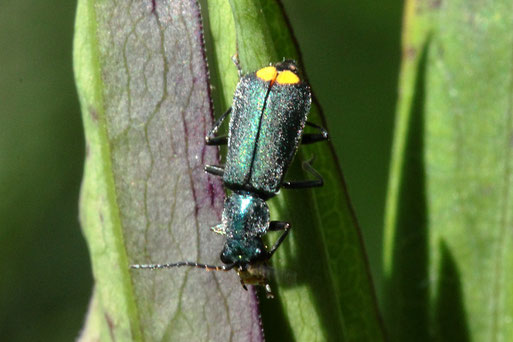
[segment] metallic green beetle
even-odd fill
[[[169,264],[143,265],[133,265],[132,268],[147,268],[152,269],[188,266],[223,271],[236,270],[245,289],[247,284],[265,286],[268,297],[272,297],[268,279],[270,271],[267,263],[289,232],[290,224],[283,221],[270,221],[269,209],[265,201],[277,194],[281,187],[292,189],[323,186],[322,178],[307,162],[302,165],[317,179],[292,182],[284,181],[284,177],[300,143],[305,144],[326,140],[328,136],[327,131],[316,125],[306,121],[311,105],[311,93],[309,85],[301,80],[295,62],[290,60],[284,61],[240,77],[235,93],[232,106],[217,120],[206,138],[207,145],[221,145],[228,144],[228,149],[225,166],[207,165],[205,171],[214,175],[223,177],[224,186],[233,192],[225,201],[221,224],[212,227],[212,231],[227,236],[220,258],[224,265],[216,266],[187,261]],[[269,251],[261,238],[267,231],[282,230],[282,234]],[[224,120],[231,113],[228,136],[216,136],[217,132]],[[305,124],[318,129],[319,133],[302,134]]]

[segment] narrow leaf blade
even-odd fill
[[[108,331],[101,334],[102,338],[115,340],[176,341],[213,341],[240,340],[259,341],[263,339],[254,292],[243,291],[234,272],[215,274],[196,269],[176,269],[155,271],[129,270],[129,264],[165,263],[187,260],[219,265],[219,254],[223,241],[208,229],[219,222],[224,198],[221,181],[204,173],[204,165],[218,163],[216,148],[205,147],[204,138],[212,123],[208,80],[203,48],[199,7],[195,1],[167,1],[123,2],[83,0],[79,4],[75,58],[76,71],[89,150],[81,206],[83,228],[91,251],[97,294],[93,310],[102,310],[103,316],[94,311],[94,317],[104,317]],[[91,329],[98,328],[97,319],[92,319]]]

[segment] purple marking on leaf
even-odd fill
[[[109,331],[109,334],[111,338],[111,340],[115,341],[115,337],[114,333],[115,329],[115,325],[112,319],[109,314],[105,312],[104,315],[104,316],[106,320]]]
[[[257,342],[266,340],[265,338],[259,307],[259,301],[257,293],[255,286],[250,286],[249,291],[252,298],[251,306],[253,317],[258,323],[258,329],[252,329],[248,331],[248,337],[247,341],[253,341]]]
[[[206,151],[208,146],[205,143],[203,147],[201,150],[201,161],[203,165],[205,162],[205,155],[207,151]],[[204,136],[206,136],[206,133],[204,129]],[[216,155],[216,159],[218,159],[218,155]]]
[[[207,187],[208,185],[207,192],[209,193],[210,197],[210,205],[213,206],[214,204],[215,196],[215,192],[213,184],[210,181],[210,175],[208,175],[208,177],[209,181]]]

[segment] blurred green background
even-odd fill
[[[80,114],[73,77],[71,59],[75,1],[1,0],[0,5],[0,304],[0,336],[3,341],[70,341],[77,337],[82,326],[92,286],[92,279],[86,248],[78,222],[78,196],[83,164],[84,146]],[[381,284],[382,221],[395,107],[400,56],[400,32],[403,1],[383,1],[283,0],[284,5],[303,55],[304,68],[327,119],[332,141],[339,157],[356,213],[362,228],[377,290]]]

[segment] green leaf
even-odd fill
[[[409,0],[406,4],[406,16],[403,46],[403,60],[397,121],[386,215],[385,272],[387,279],[385,314],[392,341],[425,341],[434,339],[446,341],[507,341],[513,339],[513,292],[512,288],[513,246],[512,173],[511,169],[513,126],[511,103],[513,78],[511,59],[513,52],[511,23],[513,19],[513,4],[508,1],[479,1],[426,2]]]
[[[272,259],[276,270],[278,297],[274,300],[262,300],[261,304],[266,335],[271,340],[294,340],[301,341],[324,340],[357,340],[378,341],[384,339],[359,230],[348,199],[341,172],[329,143],[319,143],[301,148],[294,165],[287,175],[288,179],[303,179],[307,177],[301,170],[299,161],[315,157],[314,166],[325,178],[325,187],[311,191],[303,190],[284,190],[274,199],[270,201],[273,219],[289,221],[294,229]],[[222,89],[225,103],[229,105],[236,83],[236,68],[227,61],[237,52],[243,72],[250,72],[285,58],[299,59],[291,34],[284,19],[281,7],[275,1],[228,1],[234,17],[227,16],[227,1],[208,0],[208,9],[210,28],[214,53],[210,60],[217,60],[218,77],[216,89]],[[319,109],[316,103],[309,117],[309,121],[322,122]]]
[[[95,292],[82,340],[155,341],[192,341],[263,340],[255,294],[243,290],[234,272],[217,274],[195,269],[177,269],[156,271],[129,270],[129,264],[148,263],[163,263],[187,260],[217,264],[223,240],[211,232],[208,228],[219,222],[223,203],[223,192],[220,180],[203,173],[203,164],[218,164],[217,151],[204,145],[204,137],[213,123],[203,46],[199,8],[194,1],[155,1],[119,2],[104,0],[80,0],[78,4],[74,56],[76,80],[80,95],[87,146],[87,152],[80,207],[82,228],[90,251],[95,281]]]

